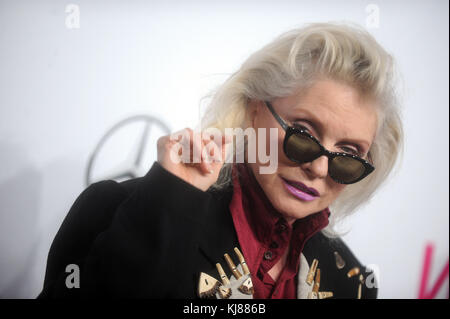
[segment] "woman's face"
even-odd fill
[[[286,98],[279,98],[271,101],[275,111],[286,121],[291,125],[295,123],[304,127],[321,142],[324,147],[330,151],[346,152],[366,158],[375,135],[377,124],[376,103],[368,99],[364,99],[356,89],[348,85],[336,81],[323,79],[315,82],[312,86]],[[333,181],[328,174],[328,160],[327,156],[322,156],[311,162],[302,164],[298,164],[291,161],[285,155],[282,147],[285,133],[268,109],[262,101],[250,100],[249,105],[249,113],[251,124],[258,132],[257,128],[266,128],[267,151],[269,146],[269,128],[278,128],[278,168],[274,174],[260,174],[259,166],[268,166],[258,162],[249,164],[257,180],[274,207],[291,223],[298,219],[320,211],[330,206],[346,186]],[[312,198],[300,198],[292,193],[286,186],[285,180],[292,182],[299,182],[317,191],[319,195]]]

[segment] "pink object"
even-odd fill
[[[285,181],[283,179],[283,183],[285,187],[291,194],[300,199],[306,201],[311,201],[317,198],[317,196],[312,195],[297,188],[289,184]]]
[[[434,248],[434,245],[430,243],[426,247],[421,280],[420,285],[419,294],[418,299],[431,299],[435,298],[440,289],[444,283],[445,279],[449,276],[449,260],[447,260],[446,264],[442,270],[431,290],[431,291],[427,292],[427,285],[429,280],[429,276]],[[447,291],[447,298],[449,296]]]
[[[311,187],[309,187],[302,183],[303,182],[289,180],[284,178],[282,178],[284,181],[293,186],[301,190],[314,196],[319,197],[320,195],[320,193],[315,189]]]

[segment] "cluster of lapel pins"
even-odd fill
[[[312,291],[308,295],[308,299],[321,299],[328,298],[333,296],[333,292],[319,292],[320,282],[320,269],[316,267],[318,267],[318,260],[314,259],[312,263],[306,279],[306,283],[311,286],[313,285]],[[362,292],[362,286],[364,283],[364,278],[360,271],[359,267],[354,267],[347,272],[347,277],[350,278],[359,275],[359,284],[357,294],[357,298],[361,300]],[[345,260],[341,257],[337,251],[335,251],[334,254],[336,266],[340,270],[345,267]]]
[[[219,274],[221,282],[209,275],[202,272],[200,275],[198,290],[198,295],[202,298],[209,298],[215,296],[217,292],[221,298],[226,299],[230,298],[232,294],[231,288],[225,288],[225,286],[230,285],[230,281],[220,263],[216,263],[216,268]],[[306,282],[309,286],[313,285],[312,290],[308,295],[308,299],[325,299],[333,296],[333,292],[327,291],[319,291],[321,276],[321,271],[318,267],[319,260],[314,259],[312,263],[306,278]],[[359,267],[352,267],[347,273],[347,277],[351,278],[359,275],[359,284],[356,298],[361,299],[362,293],[362,286],[364,283],[364,276],[360,272]],[[244,294],[251,295],[254,293],[254,289],[250,275],[237,289]],[[236,280],[240,279],[242,275],[234,263],[230,256],[226,253],[224,256],[226,263]],[[236,246],[234,251],[239,260],[239,262],[245,275],[249,275],[250,273],[248,266],[242,254]],[[337,269],[343,269],[345,266],[345,261],[335,250],[334,255]]]
[[[308,295],[308,299],[324,299],[329,298],[333,296],[333,292],[323,291],[319,291],[320,285],[320,268],[316,268],[318,267],[318,260],[314,259],[307,275],[306,279],[306,283],[311,286],[312,284],[313,286],[312,290]]]
[[[208,298],[213,297],[217,292],[224,299],[230,298],[232,294],[231,288],[225,288],[225,286],[229,285],[230,281],[220,263],[216,263],[216,268],[219,274],[222,283],[211,276],[202,272],[200,275],[198,290],[198,295],[202,298]],[[250,276],[238,287],[238,290],[244,294],[250,295],[254,294],[254,290],[251,278]],[[229,255],[225,252],[224,257],[226,262],[236,280],[240,279],[242,275]],[[242,254],[236,246],[234,251],[238,258],[244,275],[250,275],[250,273],[248,266]]]
[[[362,286],[364,283],[364,277],[360,272],[360,268],[358,267],[354,267],[347,272],[347,277],[350,278],[359,275],[359,282],[357,294],[357,299],[361,299],[362,295]],[[338,252],[335,251],[334,254],[337,268],[340,269],[344,268],[345,264],[345,262]]]

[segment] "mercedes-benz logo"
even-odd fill
[[[110,129],[106,133],[100,140],[89,158],[86,172],[85,181],[87,186],[96,181],[111,179],[120,181],[145,175],[151,164],[156,158],[156,141],[160,136],[169,134],[170,131],[167,125],[160,120],[154,117],[146,115],[137,115],[125,119],[116,124]]]

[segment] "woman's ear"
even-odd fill
[[[247,119],[247,123],[249,127],[255,127],[255,121],[258,114],[260,101],[253,99],[248,99],[247,106],[247,115],[246,113]]]

